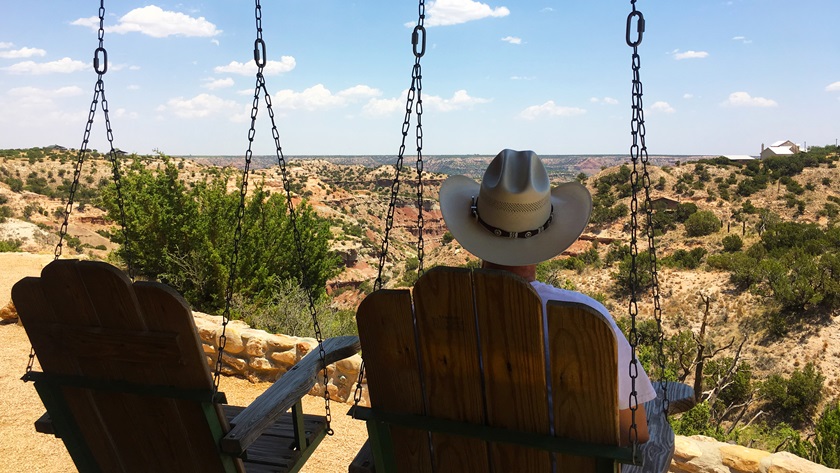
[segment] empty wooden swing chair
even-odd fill
[[[224,394],[218,391],[244,212],[259,96],[263,92],[270,116],[279,165],[282,171],[302,279],[306,278],[306,260],[296,226],[285,163],[263,74],[266,59],[261,24],[261,5],[256,0],[257,36],[254,53],[258,69],[239,204],[221,334],[214,372],[210,370],[188,303],[170,287],[157,282],[134,282],[130,251],[126,256],[129,276],[108,263],[60,259],[93,120],[99,101],[105,116],[114,179],[121,216],[123,247],[129,249],[120,184],[120,169],[114,145],[103,78],[108,66],[104,40],[104,0],[99,3],[99,41],[93,64],[98,77],[55,252],[56,259],[42,270],[41,277],[28,277],[13,285],[12,298],[33,347],[23,380],[32,381],[48,412],[35,423],[37,431],[61,438],[80,472],[298,472],[324,436],[330,433],[329,396],[325,389],[326,415],[303,414],[301,398],[311,390],[320,371],[326,386],[327,365],[359,352],[358,336],[347,336],[322,339],[313,303],[310,307],[319,345],[246,408],[227,405]],[[42,371],[33,370],[36,352]]]

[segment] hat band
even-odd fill
[[[480,216],[477,207],[477,198],[473,195],[470,209],[471,213],[475,220],[494,235],[505,238],[530,238],[546,230],[552,222],[553,218],[553,205],[551,205],[551,211],[549,217],[543,225],[535,229],[518,232],[511,232],[493,226],[484,221]]]

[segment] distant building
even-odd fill
[[[747,155],[724,155],[722,156],[730,161],[742,162],[743,161],[749,161],[756,160],[757,158]]]
[[[652,198],[651,200],[651,204],[653,208],[663,208],[667,211],[668,210],[676,210],[680,204],[679,200],[668,197],[660,196],[662,197]]]
[[[761,159],[765,159],[772,156],[790,156],[800,152],[800,146],[788,140],[784,141],[778,141],[771,144],[770,146],[765,148],[764,144],[762,144],[762,148],[760,156]]]

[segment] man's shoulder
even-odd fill
[[[546,302],[550,300],[554,300],[564,302],[574,302],[584,304],[597,310],[605,315],[609,315],[608,311],[600,302],[589,296],[580,292],[558,288],[552,285],[537,281],[533,281],[532,286],[543,301]]]

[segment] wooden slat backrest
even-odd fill
[[[619,445],[617,360],[617,346],[614,333],[602,314],[591,308],[582,304],[549,301],[547,306],[551,370],[555,436],[609,445]],[[595,459],[583,457],[558,455],[558,471],[578,472],[595,471]]]
[[[164,285],[147,282],[132,284],[124,274],[106,263],[60,260],[45,267],[40,278],[26,278],[13,287],[13,299],[45,373],[142,384],[212,391],[212,381],[188,305],[179,295]],[[226,422],[223,415],[206,417],[207,405],[193,401],[64,387],[62,392],[83,439],[101,471],[184,471],[209,472],[242,469],[241,462],[220,457],[211,427],[213,422]],[[59,342],[62,326],[70,333],[83,335],[73,338],[79,342],[96,339],[97,334],[106,333],[113,337],[126,333],[125,341],[134,350],[138,350],[137,341],[144,338],[161,342],[135,358],[124,356],[110,356],[121,340],[116,340],[100,353],[80,343]],[[62,350],[49,349],[58,342]],[[216,429],[227,429],[227,425],[215,425]]]
[[[477,270],[474,274],[476,309],[484,366],[485,394],[488,416],[488,425],[520,431],[549,434],[550,427],[542,313],[542,304],[536,292],[524,281],[505,272]],[[550,471],[551,463],[550,456],[547,452],[510,445],[499,444],[492,447],[491,458],[497,471]]]
[[[479,363],[480,346],[477,337],[471,273],[468,269],[448,268],[434,268],[419,279],[414,288],[418,348],[424,369],[424,387],[428,405],[428,415],[440,418],[481,424],[485,422],[484,394]],[[484,441],[443,434],[432,434],[434,464],[438,471],[489,471],[487,445]]]
[[[549,377],[553,385],[551,389],[555,435],[578,440],[617,445],[618,435],[616,339],[603,316],[587,306],[549,302],[548,328],[549,350],[546,356],[546,335],[540,298],[527,282],[506,272],[437,267],[425,273],[414,287],[414,314],[409,292],[381,290],[367,297],[358,310],[357,318],[373,407],[389,411],[416,414],[535,433],[550,434]],[[552,456],[546,452],[513,445],[492,444],[464,437],[433,433],[430,453],[435,470],[467,472],[552,471]],[[424,452],[428,451],[427,435],[392,427],[398,472],[430,471]],[[594,459],[556,455],[557,471],[576,472],[596,471]]]
[[[417,349],[415,342],[414,325],[411,297],[408,290],[380,290],[364,298],[357,312],[357,324],[365,362],[371,404],[385,410],[422,415],[426,413],[423,395]],[[402,459],[399,466],[410,465],[412,469],[400,469],[400,471],[431,472],[431,457],[427,432],[394,427],[390,430],[396,440],[394,447],[396,457]]]
[[[497,271],[472,271],[460,268],[434,268],[421,277],[414,289],[414,315],[408,291],[379,291],[367,297],[359,308],[357,319],[366,367],[372,405],[383,410],[428,415],[439,418],[541,433],[550,431],[541,302],[533,289],[521,280]],[[431,471],[425,459],[429,454],[437,471],[490,471],[492,462],[496,471],[549,471],[550,454],[517,446],[489,444],[483,441],[452,435],[433,433],[430,453],[426,433],[404,436],[404,429],[392,427],[399,471]],[[413,450],[409,458],[401,451],[410,445],[420,446],[419,453]],[[419,455],[424,461],[406,461]]]

